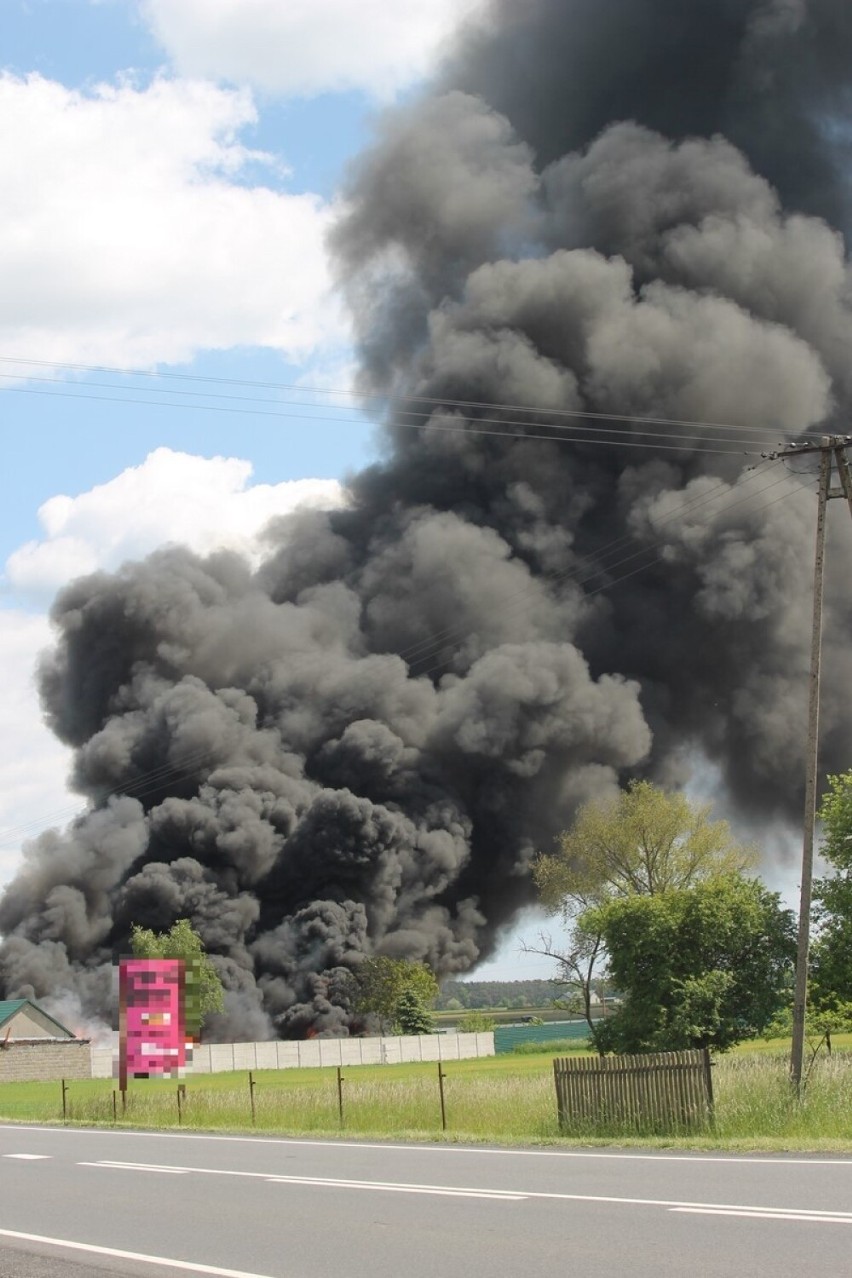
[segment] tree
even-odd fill
[[[496,1024],[495,1018],[485,1011],[475,1010],[469,1012],[458,1022],[458,1033],[481,1033],[492,1031]]]
[[[222,1011],[224,1006],[223,988],[218,972],[204,949],[203,942],[188,919],[179,919],[168,932],[158,934],[134,924],[131,933],[131,945],[134,956],[141,958],[157,958],[182,959],[186,965],[185,1004],[185,1020],[187,1036],[199,1039],[203,1021],[209,1013]]]
[[[824,830],[820,851],[834,873],[815,882],[813,895],[818,933],[811,951],[811,1001],[816,1012],[852,1002],[852,770],[844,775],[828,777],[829,786],[818,814]]]
[[[431,1034],[434,1028],[433,1019],[431,1013],[413,987],[410,986],[404,989],[397,1002],[395,1012],[395,1022],[401,1035],[418,1035]]]
[[[760,1034],[786,1002],[795,956],[795,925],[792,912],[780,907],[778,894],[769,892],[758,880],[730,873],[700,882],[693,887],[613,899],[596,908],[591,923],[599,928],[608,953],[612,977],[623,998],[622,1006],[596,1030],[599,1049],[623,1052],[659,1051],[703,1047],[725,1050],[741,1040]]]
[[[438,984],[434,975],[426,965],[403,959],[396,959],[386,956],[373,956],[362,960],[356,975],[358,985],[357,1010],[363,1014],[372,1014],[377,1018],[382,1029],[393,1031],[397,1024],[397,1010],[400,999],[407,990],[412,990],[424,1008],[430,1008],[438,994]]]
[[[597,1025],[592,1019],[593,993],[597,979],[606,971],[607,954],[603,936],[598,929],[596,908],[611,900],[686,889],[717,875],[744,873],[757,863],[757,851],[734,840],[727,822],[710,820],[711,805],[691,803],[682,793],[668,793],[646,781],[633,780],[617,797],[584,805],[571,828],[560,836],[557,853],[537,857],[532,870],[542,902],[551,914],[562,916],[568,943],[556,949],[547,933],[540,936],[541,944],[523,949],[552,958],[559,964],[559,978],[578,998],[594,1041]]]
[[[610,897],[650,895],[669,890],[691,887],[709,877],[729,873],[744,873],[756,865],[757,851],[734,840],[726,821],[710,821],[711,805],[691,803],[681,792],[668,793],[645,781],[631,781],[626,791],[607,801],[591,803],[581,808],[572,828],[560,836],[558,853],[538,857],[533,872],[543,904],[554,913],[561,913],[567,905],[584,907]]]
[[[593,999],[596,973],[604,958],[603,940],[594,916],[585,911],[572,918],[565,911],[563,916],[568,928],[568,943],[556,951],[550,933],[540,932],[538,946],[532,946],[523,941],[521,947],[524,952],[541,954],[554,959],[558,964],[559,974],[555,983],[564,986],[567,992],[553,1001],[555,1006],[559,1006],[572,1013],[576,1012],[584,1017],[594,1039]]]

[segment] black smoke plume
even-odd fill
[[[203,560],[177,548],[70,585],[54,605],[58,642],[40,668],[44,707],[55,732],[75,749],[74,782],[93,809],[65,831],[36,839],[0,904],[0,987],[6,994],[75,992],[88,1014],[108,1013],[110,964],[134,922],[160,929],[187,915],[215,956],[228,990],[226,1012],[211,1031],[230,1038],[346,1031],[352,1024],[350,974],[370,952],[426,959],[440,975],[471,969],[532,896],[528,867],[582,803],[641,773],[674,784],[702,757],[718,768],[729,806],[754,822],[785,817],[799,805],[812,572],[813,477],[788,474],[780,462],[747,471],[745,454],[849,418],[852,316],[846,247],[852,119],[852,6],[833,0],[500,0],[463,36],[431,89],[378,120],[375,144],[355,165],[333,248],[356,327],[364,398],[387,423],[385,459],[353,479],[346,508],[284,519],[269,531],[269,556],[258,572],[224,552]],[[848,525],[838,521],[828,590],[826,688],[850,687]],[[825,767],[849,766],[852,731],[839,694],[824,705]],[[664,419],[658,425],[560,416],[565,410]]]

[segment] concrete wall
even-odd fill
[[[194,1047],[191,1072],[196,1075],[237,1070],[253,1070],[356,1065],[468,1059],[495,1055],[494,1033],[444,1034],[371,1038],[340,1038],[224,1044],[206,1044]],[[114,1052],[109,1048],[92,1049],[92,1078],[112,1077]]]
[[[0,1048],[0,1082],[47,1081],[65,1079],[85,1079],[91,1077],[91,1048],[89,1040],[75,1039],[50,1040],[11,1041],[6,1047]]]

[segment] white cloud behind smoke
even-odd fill
[[[464,20],[482,7],[482,0],[406,0],[389,3],[385,0],[261,0],[142,0],[141,10],[152,31],[182,75],[250,84],[267,92],[289,96],[307,96],[329,91],[360,90],[384,100],[428,73],[445,41]]]
[[[70,754],[50,733],[42,723],[33,677],[36,655],[51,640],[47,617],[4,608],[0,613],[0,662],[4,671],[4,689],[0,704],[0,885],[8,880],[17,867],[21,842],[47,824],[52,813],[66,812],[74,801],[65,790],[64,781]]]
[[[165,543],[177,542],[203,555],[225,546],[256,560],[260,552],[259,534],[270,519],[299,507],[332,507],[342,502],[342,488],[336,480],[305,479],[274,484],[251,484],[251,463],[234,457],[203,458],[162,447],[151,453],[140,466],[128,468],[109,481],[77,496],[58,495],[45,502],[37,513],[45,535],[22,546],[9,557],[6,566],[7,582],[18,595],[49,601],[59,588],[74,577],[100,569],[114,570],[127,560],[141,558]]]
[[[235,457],[204,458],[159,447],[139,466],[128,468],[110,481],[75,496],[56,495],[38,511],[44,536],[17,549],[6,562],[5,583],[21,600],[46,609],[55,592],[76,576],[99,569],[114,569],[126,560],[140,558],[164,543],[179,542],[202,554],[221,548],[237,550],[256,562],[262,552],[262,533],[269,520],[299,507],[328,507],[342,503],[344,493],[337,481],[309,479],[271,484],[253,484],[251,463]],[[4,695],[0,702],[0,886],[11,877],[20,861],[20,844],[48,824],[62,825],[83,803],[64,787],[70,756],[43,724],[34,681],[36,656],[52,639],[45,613],[0,608],[0,662],[4,671]]]

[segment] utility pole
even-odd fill
[[[814,844],[818,782],[820,685],[822,641],[822,623],[827,507],[829,499],[846,497],[852,514],[852,480],[845,450],[852,438],[825,436],[819,444],[793,445],[777,453],[770,455],[770,459],[816,454],[820,455],[820,473],[816,541],[811,659],[809,682],[809,704],[808,733],[805,760],[806,772],[803,846],[790,1072],[792,1085],[799,1096],[801,1088],[805,1037]],[[841,487],[833,490],[831,485],[833,464],[837,466]]]

